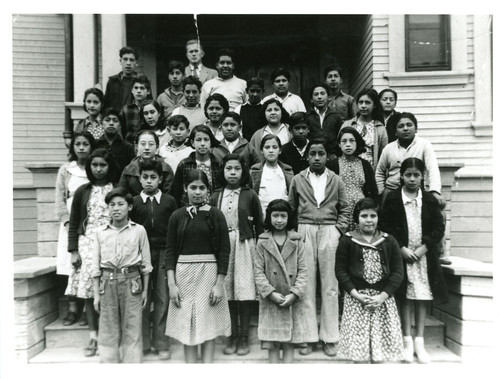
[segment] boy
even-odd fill
[[[188,144],[188,139],[190,130],[189,128],[190,124],[187,118],[182,115],[175,115],[170,117],[167,128],[169,133],[170,133],[171,139],[167,144],[160,147],[158,154],[164,158],[166,162],[170,165],[175,174],[178,164],[184,159],[188,157],[190,153],[196,151]]]
[[[182,82],[185,100],[184,104],[181,105],[174,109],[171,116],[178,115],[184,115],[189,121],[190,125],[194,126],[204,124],[207,120],[204,110],[201,106],[200,101],[200,93],[202,86],[200,80],[192,76],[187,76]]]
[[[139,57],[139,55],[135,49],[130,47],[122,47],[119,52],[120,60],[120,64],[123,70],[115,76],[109,76],[104,96],[104,106],[112,108],[119,112],[125,104],[128,104],[131,96],[132,80],[137,74],[135,71]]]
[[[172,112],[176,107],[181,105],[185,100],[182,82],[184,78],[184,65],[178,61],[173,60],[168,63],[168,79],[171,85],[171,86],[166,89],[158,96],[157,101],[160,105],[164,107],[164,112],[165,118],[167,121]]]
[[[160,360],[170,359],[170,341],[165,335],[165,331],[168,308],[168,293],[164,265],[166,238],[166,232],[170,215],[178,208],[173,197],[160,191],[159,186],[162,180],[162,164],[158,161],[149,160],[139,163],[140,181],[144,191],[133,198],[133,207],[130,216],[131,220],[144,226],[146,230],[151,252],[151,261],[153,269],[151,276],[150,291],[148,295],[148,302],[143,312],[142,321],[143,351],[147,351],[152,347],[157,351]],[[151,301],[154,303],[152,334],[151,339],[150,318]]]
[[[143,75],[137,75],[132,81],[132,87],[131,92],[133,97],[129,103],[124,105],[120,113],[125,121],[124,130],[122,130],[122,134],[127,141],[134,144],[135,135],[140,129],[141,124],[140,113],[140,107],[143,101],[151,98],[151,85],[147,76]]]
[[[281,67],[274,70],[271,74],[271,81],[273,84],[275,92],[272,94],[267,96],[263,99],[262,103],[272,98],[279,100],[282,104],[284,109],[290,114],[297,112],[307,112],[303,101],[299,96],[289,92],[289,83],[291,75],[290,75],[289,71]]]
[[[212,153],[219,162],[229,153],[238,154],[243,160],[249,169],[253,164],[261,162],[260,161],[254,147],[244,138],[240,136],[241,128],[239,121],[241,117],[235,112],[230,111],[225,114],[225,118],[222,123],[221,127],[223,138],[221,142],[217,147],[213,148]]]
[[[246,82],[246,91],[248,96],[248,100],[246,103],[235,108],[235,112],[241,116],[242,124],[242,133],[244,138],[249,141],[254,133],[266,124],[261,120],[262,96],[264,92],[264,80],[258,77],[253,77]]]
[[[187,41],[186,46],[186,55],[189,61],[189,65],[185,69],[185,77],[192,76],[200,80],[203,85],[206,81],[217,77],[218,74],[216,70],[205,67],[202,63],[202,59],[204,55],[204,51],[201,45],[197,39]]]
[[[308,135],[310,130],[307,118],[305,112],[294,112],[289,119],[289,128],[292,135],[292,140],[284,145],[283,146],[282,151],[279,157],[280,161],[287,164],[292,167],[295,176],[296,175],[309,166],[307,156],[305,153],[309,145]]]
[[[234,70],[235,66],[234,61],[234,51],[230,49],[225,48],[218,51],[216,57],[216,68],[218,72],[218,77],[209,80],[203,84],[200,97],[201,105],[204,108],[206,100],[209,96],[215,93],[220,93],[229,101],[229,110],[232,111],[238,106],[246,102],[246,82],[234,75]]]
[[[122,349],[122,363],[142,363],[142,336],[141,332],[142,312],[147,302],[149,275],[152,270],[149,245],[146,232],[143,226],[129,220],[128,215],[132,208],[132,196],[122,188],[115,188],[106,195],[105,201],[108,205],[111,218],[110,223],[96,230],[96,240],[92,266],[92,273],[94,288],[94,309],[100,313],[99,330],[99,349],[101,363],[119,363]]]
[[[334,111],[340,114],[343,121],[351,119],[355,117],[357,113],[357,109],[355,99],[351,96],[343,92],[340,88],[343,81],[342,78],[342,69],[339,65],[333,64],[327,66],[324,71],[325,81],[331,92],[331,97],[328,106]]]
[[[121,124],[123,126],[123,121],[120,114],[114,108],[107,108],[102,113],[102,125],[104,130],[104,134],[97,142],[97,148],[104,148],[111,152],[118,169],[118,178],[124,169],[132,160],[135,156],[134,146],[130,143],[124,140],[120,135]]]
[[[339,330],[339,310],[338,297],[339,293],[338,282],[335,275],[335,257],[339,238],[348,226],[348,206],[345,187],[339,176],[325,167],[327,159],[326,140],[314,139],[310,141],[307,154],[309,167],[293,177],[290,187],[288,201],[298,216],[298,230],[304,241],[309,241],[305,245],[305,257],[308,277],[306,293],[303,299],[307,322],[304,326],[304,340],[313,343],[321,339],[323,343],[323,349],[326,355],[333,356],[338,352]],[[319,335],[316,314],[316,292],[317,274],[320,278],[321,288],[321,313]],[[312,353],[312,347],[310,343],[306,347],[300,348],[299,353],[305,355]]]
[[[317,83],[311,87],[310,96],[313,107],[307,114],[311,134],[311,138],[322,138],[326,140],[328,144],[328,151],[329,155],[333,153],[336,145],[337,147],[337,136],[343,122],[339,114],[333,110],[328,105],[328,101],[330,94],[330,89],[325,83]]]

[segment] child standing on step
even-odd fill
[[[119,187],[108,193],[105,198],[111,217],[111,221],[97,229],[95,236],[95,243],[92,266],[92,273],[95,297],[93,306],[100,315],[99,355],[101,363],[142,363],[142,335],[141,330],[142,312],[147,303],[149,276],[152,270],[149,245],[146,231],[143,226],[130,221],[128,216],[133,206],[133,197],[123,188]],[[123,355],[120,360],[120,349]]]
[[[231,246],[228,270],[225,280],[225,288],[228,299],[231,319],[231,336],[226,347],[223,352],[228,355],[232,354],[245,355],[249,353],[249,347],[248,343],[249,333],[251,302],[257,300],[252,258],[257,236],[263,231],[261,205],[257,194],[245,184],[249,182],[249,170],[244,162],[243,157],[237,154],[228,154],[222,160],[219,176],[223,188],[215,192],[211,198],[211,204],[221,210],[227,221]]]
[[[447,301],[447,291],[440,265],[438,245],[444,234],[444,228],[443,217],[437,199],[432,195],[423,190],[423,180],[425,173],[425,165],[423,161],[417,158],[407,158],[402,162],[400,171],[401,183],[402,188],[389,192],[383,205],[381,217],[381,223],[383,230],[394,236],[398,242],[404,262],[405,273],[403,282],[397,295],[401,300],[401,315],[403,331],[404,353],[404,361],[411,362],[415,352],[420,363],[430,363],[430,358],[424,347],[424,332],[427,309],[431,301],[442,303]],[[411,303],[415,304],[415,340],[412,342],[411,327]]]
[[[255,278],[260,296],[258,337],[262,342],[262,349],[268,349],[270,363],[279,363],[280,349],[283,349],[283,363],[293,363],[294,349],[299,344],[307,341],[301,333],[305,323],[302,298],[305,294],[305,290],[307,283],[307,272],[304,254],[304,247],[301,235],[293,231],[296,225],[292,209],[287,200],[277,199],[268,204],[264,225],[267,231],[259,236],[254,265]]]
[[[356,220],[357,229],[349,232],[342,236],[337,249],[335,271],[340,287],[345,290],[344,305],[340,330],[339,357],[350,359],[359,362],[372,362],[393,361],[401,359],[403,347],[400,321],[395,300],[393,295],[400,285],[403,278],[403,265],[397,242],[393,237],[377,229],[378,219],[378,205],[376,200],[364,197],[355,204],[352,217]]]

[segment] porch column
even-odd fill
[[[108,77],[116,74],[120,72],[119,57],[119,50],[126,45],[126,20],[125,15],[105,14],[101,14],[102,56],[103,86],[103,91],[105,90],[108,79]]]
[[[94,14],[75,14],[73,17],[73,41],[74,83],[74,89],[73,102],[81,104],[83,101],[83,96],[86,89],[94,86],[96,77],[95,56],[96,52],[95,41],[95,35]]]

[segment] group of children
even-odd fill
[[[138,59],[134,49],[124,48],[120,53],[123,71],[120,77],[130,85],[131,100],[119,110],[104,105],[118,104],[96,88],[85,91],[84,108],[90,115],[79,123],[68,143],[70,162],[60,167],[56,187],[56,207],[61,224],[58,252],[58,274],[68,275],[69,311],[63,323],[71,326],[85,310],[80,323],[89,325],[90,337],[85,356],[99,355],[102,362],[142,362],[143,352],[156,351],[161,359],[170,359],[170,337],[184,344],[185,362],[197,362],[200,344],[202,362],[213,362],[216,336],[229,337],[223,354],[249,354],[249,331],[252,302],[259,300],[258,336],[272,363],[281,361],[292,363],[295,349],[308,356],[320,339],[325,354],[362,362],[412,360],[415,352],[420,362],[430,361],[422,342],[429,300],[447,300],[436,248],[445,231],[438,200],[424,191],[425,162],[417,158],[406,158],[400,165],[400,185],[381,202],[374,174],[381,153],[388,141],[389,123],[395,131],[407,120],[394,113],[396,93],[388,88],[379,95],[373,89],[362,91],[356,100],[340,91],[341,68],[330,65],[325,72],[325,83],[318,83],[311,88],[311,110],[307,113],[299,96],[288,93],[289,72],[280,68],[271,74],[276,93],[263,100],[264,84],[259,77],[247,81],[248,102],[233,109],[226,97],[218,92],[207,94],[200,118],[200,73],[182,79],[185,67],[179,62],[170,62],[169,79],[173,85],[152,101],[149,81],[142,75],[131,76],[131,58]],[[415,301],[416,337],[412,339],[410,302]],[[220,71],[227,72],[229,50],[224,50]],[[118,87],[108,91],[127,98]],[[109,85],[117,87],[116,78]]]

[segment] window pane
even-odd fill
[[[437,15],[406,15],[406,63],[407,71],[418,70],[451,70],[450,56],[449,23],[449,16]]]

